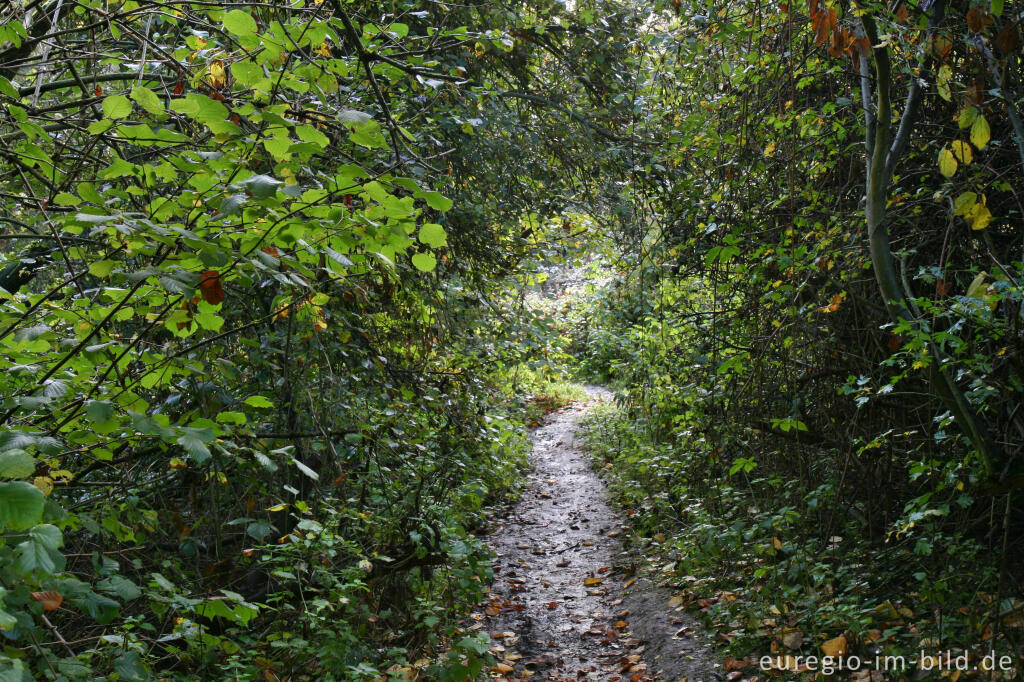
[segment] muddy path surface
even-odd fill
[[[669,603],[671,592],[656,586],[637,568],[645,563],[642,557],[630,557],[620,541],[629,528],[608,505],[604,484],[593,470],[575,435],[578,422],[587,409],[612,396],[605,388],[587,387],[589,400],[552,413],[533,434],[531,483],[517,504],[499,520],[488,540],[496,554],[492,592],[477,616],[495,644],[493,651],[501,661],[491,673],[500,679],[641,681],[700,682],[724,679],[696,623]]]

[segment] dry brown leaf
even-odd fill
[[[833,658],[837,658],[845,654],[847,650],[847,641],[844,634],[823,643],[821,647],[824,654]]]

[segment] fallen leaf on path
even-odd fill
[[[683,598],[679,596],[675,596],[670,599],[668,603],[669,607],[674,608],[681,606],[684,602]]]
[[[600,578],[588,578],[584,580],[584,586],[594,586],[602,584],[603,580]]]
[[[829,640],[822,644],[822,650],[826,656],[837,658],[847,652],[847,641],[844,635],[839,636]]]
[[[782,637],[782,641],[785,646],[790,649],[795,650],[799,649],[803,643],[803,632],[798,630],[785,632]]]

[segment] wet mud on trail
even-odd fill
[[[575,437],[579,419],[595,403],[612,398],[606,389],[587,386],[588,400],[554,412],[533,432],[530,484],[517,504],[498,521],[487,539],[496,554],[493,566],[495,577],[488,600],[481,605],[480,624],[492,636],[493,652],[500,661],[491,671],[501,679],[702,682],[723,679],[709,646],[700,639],[700,628],[694,620],[670,605],[671,591],[656,586],[636,568],[645,563],[642,557],[631,557],[621,543],[629,528],[607,503],[605,488]]]

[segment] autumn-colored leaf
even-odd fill
[[[199,286],[202,297],[208,304],[215,305],[223,302],[225,298],[221,283],[220,275],[218,271],[210,270],[203,273],[201,281]]]
[[[1008,55],[1016,51],[1020,43],[1020,35],[1015,23],[1007,23],[998,34],[995,40],[996,47],[1004,54]]]
[[[827,656],[837,658],[845,654],[848,649],[847,641],[845,635],[841,635],[823,643],[821,646],[823,653]]]
[[[602,584],[603,580],[600,578],[588,578],[584,580],[584,586],[596,586]]]
[[[37,592],[31,592],[30,597],[43,605],[44,610],[50,611],[58,609],[63,601],[63,596],[56,591],[52,590]]]
[[[227,76],[225,66],[223,60],[216,60],[210,63],[210,72],[208,80],[209,85],[216,89],[222,88],[226,83]]]
[[[967,12],[967,23],[970,30],[975,33],[980,33],[984,29],[985,23],[985,15],[986,13],[983,7],[979,5],[976,5]]]

